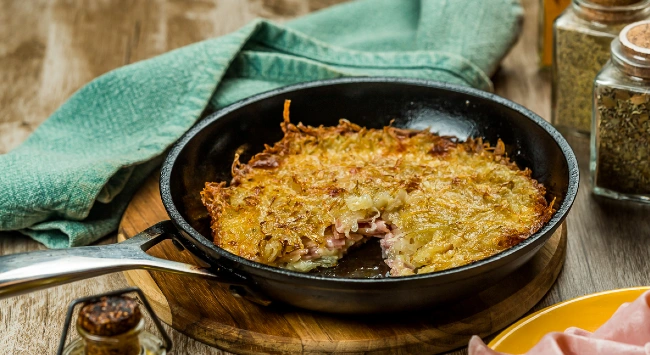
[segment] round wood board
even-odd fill
[[[439,353],[465,346],[472,335],[488,336],[504,328],[525,314],[546,294],[556,280],[564,262],[566,247],[566,225],[562,225],[532,260],[503,281],[474,296],[442,309],[422,311],[415,314],[406,314],[379,316],[344,316],[316,313],[281,305],[261,306],[233,296],[227,288],[215,282],[176,274],[139,270],[125,272],[126,280],[132,285],[140,287],[148,298],[159,318],[174,328],[190,337],[225,350],[240,354],[321,353]],[[159,196],[158,175],[149,178],[130,203],[120,223],[118,240],[123,241],[152,225],[168,218]],[[180,251],[167,240],[149,250],[149,254],[166,259],[196,264],[192,255],[185,251]]]

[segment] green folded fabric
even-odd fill
[[[59,248],[89,244],[115,230],[129,200],[142,181],[160,164],[163,152],[187,130],[191,127],[205,110],[215,110],[252,95],[294,83],[347,76],[396,76],[437,80],[489,90],[492,86],[489,77],[517,38],[520,28],[522,10],[517,0],[423,0],[419,1],[363,0],[335,6],[281,25],[262,20],[256,20],[231,34],[197,43],[154,58],[120,68],[95,79],[77,92],[16,149],[0,157],[0,230],[17,230],[52,248]]]

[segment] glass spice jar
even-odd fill
[[[552,123],[563,132],[589,135],[591,130],[592,110],[592,91],[594,78],[609,58],[610,43],[627,24],[650,18],[650,0],[573,0],[572,5],[554,22],[554,44],[552,94]]]
[[[553,57],[553,24],[556,18],[565,10],[572,0],[539,0],[538,15],[539,22],[538,33],[538,44],[539,64],[540,68],[546,68],[551,66]]]
[[[594,80],[593,111],[593,133],[591,139],[591,157],[590,164],[592,189],[595,194],[620,199],[650,203],[650,21],[641,21],[625,27],[611,45],[611,59]]]
[[[77,328],[80,337],[68,345],[62,353],[65,355],[166,355],[166,348],[161,339],[148,332],[144,331],[144,321],[138,305],[135,299],[125,296],[112,296],[110,297],[103,297],[96,301],[84,304],[78,315]]]

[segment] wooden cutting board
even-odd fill
[[[260,354],[301,353],[310,354],[335,352],[384,354],[401,353],[439,353],[465,346],[472,335],[477,334],[484,337],[499,331],[525,314],[546,294],[556,280],[564,262],[566,247],[566,225],[562,225],[532,260],[506,279],[484,291],[443,309],[422,311],[411,314],[398,314],[374,316],[339,316],[312,312],[278,304],[264,307],[233,296],[226,287],[214,282],[175,274],[138,270],[124,272],[130,284],[141,288],[149,299],[158,317],[174,328],[192,338],[231,352],[245,354]],[[120,242],[127,239],[157,222],[168,218],[159,196],[158,175],[151,177],[136,194],[126,211],[120,224],[118,238]],[[168,240],[149,250],[149,254],[166,259],[190,263],[195,263],[193,256],[186,251],[180,251]],[[182,349],[175,350],[182,354]]]

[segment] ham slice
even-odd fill
[[[569,328],[564,333],[554,332],[546,335],[525,355],[576,355],[581,354],[604,355],[614,354],[623,355],[650,355],[650,290],[631,303],[622,305],[606,323],[593,333],[577,328]],[[503,353],[497,352],[487,347],[478,336],[473,336],[469,342],[468,355],[506,355]]]

